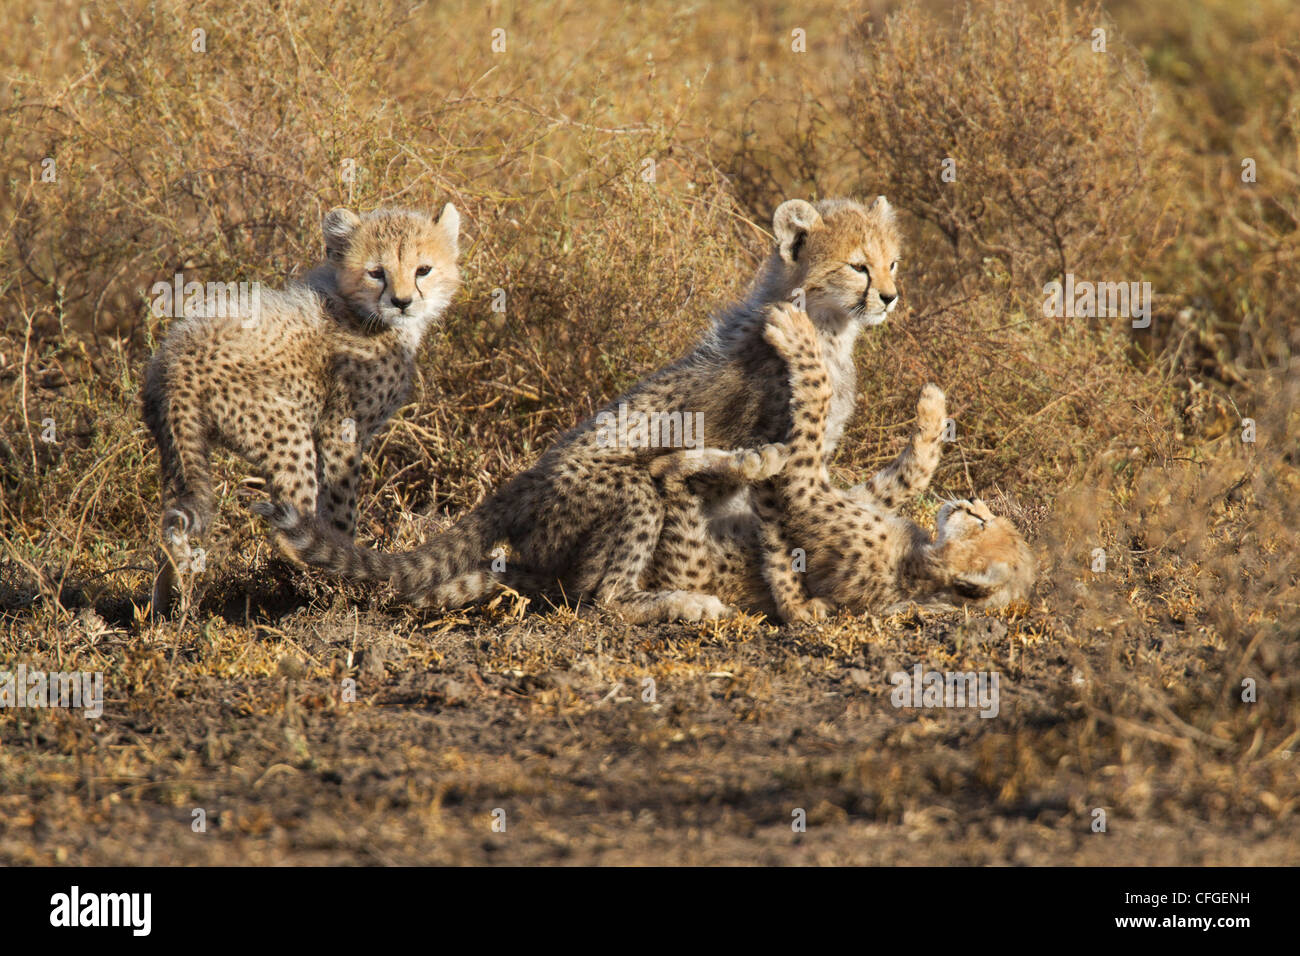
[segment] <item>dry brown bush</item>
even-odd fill
[[[1101,446],[1144,444],[1153,430],[1150,418],[1172,408],[1166,364],[1132,361],[1134,341],[1126,319],[1069,320],[1043,316],[1043,283],[1069,272],[1094,281],[1136,281],[1143,278],[1141,260],[1164,238],[1150,200],[1153,172],[1169,154],[1148,132],[1153,95],[1140,60],[1096,4],[1071,7],[1009,0],[937,12],[908,2],[887,15],[866,14],[851,37],[842,82],[821,100],[808,103],[806,90],[794,91],[786,135],[758,150],[742,137],[734,160],[740,196],[760,205],[806,181],[820,192],[886,193],[909,219],[902,283],[904,310],[886,327],[864,336],[862,414],[851,428],[852,446],[870,452],[846,463],[851,472],[884,460],[898,448],[920,384],[933,380],[947,389],[961,439],[946,458],[937,487],[963,495],[998,486],[1029,498],[1066,484]],[[1093,52],[1093,29],[1105,29],[1105,52]],[[955,160],[955,178],[944,176],[947,159]]]
[[[1211,386],[1220,407],[1247,383],[1243,368],[1285,368],[1300,347],[1299,296],[1295,279],[1300,262],[1300,60],[1292,40],[1300,29],[1300,7],[1285,0],[1266,0],[1250,5],[1249,16],[1231,0],[1203,0],[1192,17],[1168,19],[1140,4],[1126,4],[1116,12],[1123,27],[1144,56],[1161,93],[1160,130],[1173,151],[1161,177],[1167,250],[1147,261],[1158,287],[1176,297],[1177,313],[1164,334],[1174,345],[1185,336],[1182,349],[1191,373]],[[1254,182],[1243,181],[1247,159],[1253,161]]]
[[[743,196],[769,205],[793,183],[805,183],[822,192],[879,192],[944,238],[942,246],[927,242],[924,267],[931,282],[958,285],[982,281],[987,266],[1030,284],[1093,266],[1123,267],[1131,245],[1142,248],[1141,202],[1154,156],[1148,130],[1153,98],[1141,61],[1096,2],[1067,7],[1021,0],[999,0],[935,11],[912,1],[883,16],[873,12],[860,17],[848,43],[849,65],[828,99],[812,100],[801,90],[787,104],[790,125],[781,141],[764,143],[760,154],[743,138],[736,153]],[[1105,50],[1094,50],[1094,30],[1103,30]]]
[[[856,166],[914,216],[938,229],[954,249],[951,271],[969,280],[982,263],[993,259],[1016,280],[1035,282],[1090,267],[1123,268],[1126,244],[1135,238],[1133,198],[1143,192],[1149,160],[1146,136],[1151,94],[1141,67],[1097,4],[1071,9],[1002,0],[965,7],[950,30],[909,6],[879,24],[869,17],[861,22],[858,50],[863,61],[846,96],[847,140]],[[1093,30],[1105,31],[1095,42]]]
[[[1083,701],[1096,732],[1126,743],[1125,763],[1170,758],[1192,780],[1203,774],[1215,780],[1216,808],[1226,810],[1223,801],[1243,801],[1248,813],[1267,803],[1279,808],[1278,788],[1289,789],[1296,775],[1285,765],[1300,737],[1297,668],[1300,664],[1300,587],[1292,557],[1300,546],[1300,481],[1294,436],[1300,423],[1300,380],[1293,374],[1262,376],[1257,387],[1269,399],[1257,412],[1253,436],[1235,429],[1188,456],[1136,456],[1117,451],[1101,456],[1084,479],[1058,497],[1043,524],[1039,545],[1047,559],[1043,587],[1053,612],[1078,649],[1072,656]],[[1102,658],[1088,661],[1088,649],[1103,649]]]

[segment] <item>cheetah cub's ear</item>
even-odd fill
[[[334,262],[341,262],[347,251],[354,232],[361,220],[356,214],[345,208],[339,207],[331,210],[325,215],[322,226],[327,259]]]
[[[775,211],[773,221],[773,230],[777,240],[779,256],[787,263],[794,264],[797,260],[809,233],[823,224],[821,216],[811,204],[803,200],[794,199],[784,202]]]
[[[446,203],[436,220],[437,226],[442,230],[450,245],[454,257],[458,257],[459,250],[458,245],[458,240],[460,224],[460,215],[452,203]]]
[[[895,213],[894,208],[883,195],[879,195],[874,199],[869,207],[868,212],[879,217],[881,221],[888,224],[892,224],[895,219]]]

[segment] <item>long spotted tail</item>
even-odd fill
[[[266,518],[276,530],[282,547],[298,560],[352,580],[391,583],[403,598],[419,603],[454,606],[481,599],[496,591],[504,581],[491,571],[492,553],[500,537],[493,521],[480,508],[468,513],[451,528],[438,534],[419,548],[405,552],[387,553],[361,546],[311,515],[299,514],[290,504],[261,501],[250,506],[254,512]]]

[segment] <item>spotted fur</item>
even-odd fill
[[[210,527],[213,493],[208,457],[217,444],[240,455],[267,478],[273,499],[289,503],[301,513],[319,517],[337,533],[350,538],[354,531],[361,457],[373,437],[408,397],[414,372],[414,358],[426,329],[440,317],[458,286],[458,212],[449,203],[436,220],[419,213],[385,208],[362,216],[336,208],[323,220],[326,260],[304,279],[283,291],[262,291],[257,315],[188,315],[173,325],[146,369],[142,397],[144,417],[158,447],[161,469],[163,552],[154,591],[154,611],[164,613],[174,597],[175,574]]]

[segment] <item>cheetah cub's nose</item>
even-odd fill
[[[392,297],[391,300],[392,305],[404,312],[410,304],[412,300],[411,298],[402,298]]]
[[[889,294],[880,291],[878,294],[881,301],[885,306],[888,306],[894,302],[897,297],[897,293]]]

